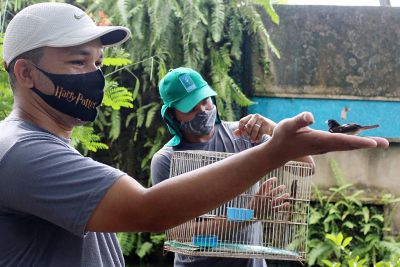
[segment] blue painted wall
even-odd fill
[[[249,107],[249,113],[258,113],[271,119],[277,122],[285,118],[291,117],[303,111],[309,111],[313,113],[315,119],[315,123],[312,128],[320,130],[329,130],[325,122],[327,119],[335,119],[340,123],[350,123],[354,122],[362,125],[379,124],[379,128],[363,132],[359,135],[370,135],[391,138],[400,138],[400,102],[360,100],[346,100],[324,99],[277,98],[267,97],[253,97],[252,100],[258,103]],[[346,120],[341,119],[341,112],[344,107],[348,108],[347,116]]]

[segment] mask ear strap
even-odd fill
[[[30,61],[29,61],[31,65],[32,65],[41,72],[48,77],[50,73],[47,72],[40,68],[35,64]]]
[[[216,96],[211,96],[211,98],[213,102],[214,106],[215,105],[217,115],[216,113],[216,123],[221,123],[221,121],[218,110]]]

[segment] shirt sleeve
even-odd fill
[[[27,140],[20,141],[6,154],[1,163],[1,175],[4,176],[0,180],[0,204],[11,212],[34,215],[61,227],[79,236],[84,236],[86,225],[92,213],[113,183],[124,173],[116,169],[83,156],[78,152],[54,137],[32,136]]]
[[[168,151],[164,148],[162,148],[162,149],[155,153],[151,161],[151,172],[150,177],[151,175],[152,184],[154,185],[165,180],[169,178],[170,174],[170,164],[173,151]]]

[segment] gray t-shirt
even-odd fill
[[[177,146],[173,147],[169,146],[165,146],[155,153],[152,159],[151,166],[151,177],[153,185],[169,178],[170,172],[170,162],[174,151],[197,150],[215,151],[220,152],[237,153],[257,145],[258,144],[251,143],[248,137],[239,136],[234,136],[233,131],[238,128],[238,122],[226,122],[222,121],[220,124],[216,124],[216,128],[213,136],[209,141],[202,143],[188,143],[183,141]],[[210,257],[196,257],[179,254],[175,254],[174,265],[176,267],[201,267],[205,266],[210,267],[266,267],[265,259],[241,259]],[[253,230],[255,236],[260,235],[261,229],[255,224]],[[267,141],[270,137],[264,136],[261,142]]]
[[[84,156],[69,145],[69,140],[60,138],[27,122],[12,118],[0,122],[0,266],[58,266],[124,266],[124,260],[115,233],[85,232],[85,227],[92,213],[112,184],[125,173]]]

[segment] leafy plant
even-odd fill
[[[341,232],[336,235],[334,234],[326,234],[325,236],[327,243],[331,246],[333,251],[334,251],[335,259],[322,259],[322,263],[326,266],[331,267],[365,267],[369,266],[367,258],[362,258],[359,256],[354,254],[349,248],[349,246],[352,240],[352,237],[344,237]],[[400,261],[399,254],[390,255],[390,259],[381,261],[373,265],[375,267],[396,267],[400,266]]]
[[[327,259],[322,259],[322,263],[326,266],[331,267],[341,267],[339,266],[348,267],[364,267],[368,259],[362,259],[358,256],[353,256],[353,254],[348,248],[348,246],[352,240],[352,237],[344,237],[341,232],[336,235],[332,234],[326,234],[325,236],[328,242],[327,243],[331,246],[335,256],[336,260],[332,261]]]
[[[321,259],[330,260],[335,260],[341,264],[347,259],[342,247],[344,241],[345,247],[352,252],[351,256],[353,260],[358,256],[361,262],[367,266],[374,264],[381,260],[386,260],[392,255],[399,252],[400,244],[394,237],[389,235],[389,221],[383,214],[382,206],[366,204],[362,200],[363,190],[353,190],[351,184],[345,184],[345,181],[336,162],[332,160],[331,168],[338,184],[338,186],[329,189],[329,194],[324,194],[314,186],[314,197],[316,201],[310,209],[309,234],[309,242],[308,263],[311,267],[315,265],[320,266],[324,263]],[[384,194],[381,198],[381,205],[396,205],[400,200],[388,194]],[[343,235],[351,237],[351,245],[348,239],[343,239]],[[389,218],[393,216],[394,208],[387,216]],[[324,242],[324,238],[328,238],[331,242]],[[332,246],[332,242],[338,246]]]
[[[0,66],[0,120],[3,120],[11,111],[13,102],[13,98],[12,91],[9,85],[8,80],[8,75],[2,64]],[[2,56],[3,52],[3,42],[2,33],[0,33],[0,62],[4,61],[3,60]]]
[[[155,249],[159,249],[162,244],[164,240],[165,236],[164,234],[146,233],[134,233],[129,232],[125,233],[118,233],[117,236],[120,245],[124,255],[128,257],[133,249],[136,255],[141,259],[153,252]]]

